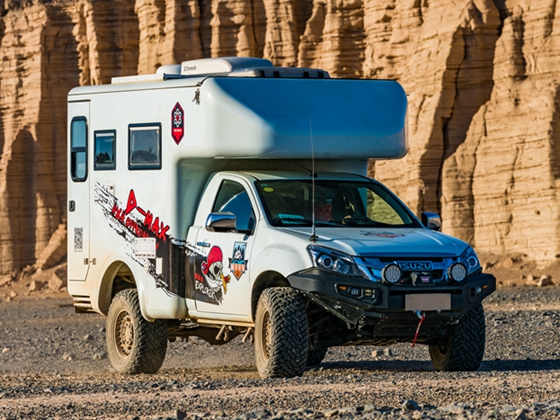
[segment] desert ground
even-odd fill
[[[165,363],[157,375],[122,376],[112,370],[105,351],[105,317],[93,314],[75,314],[71,300],[63,288],[55,293],[43,282],[22,278],[0,288],[0,327],[0,419],[94,419],[271,418],[458,418],[551,419],[560,418],[560,287],[554,266],[542,270],[515,257],[511,261],[487,259],[486,268],[498,276],[499,289],[485,301],[487,340],[485,358],[479,371],[451,373],[433,371],[426,347],[402,344],[385,347],[366,346],[332,348],[321,365],[308,369],[302,377],[287,379],[260,379],[254,366],[252,345],[237,339],[226,345],[213,347],[198,339],[170,343]],[[551,284],[539,287],[536,283],[544,275],[550,276]]]

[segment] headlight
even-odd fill
[[[467,276],[477,272],[481,270],[481,266],[478,258],[476,253],[472,247],[469,247],[459,258],[458,262],[461,262],[465,267],[467,271]]]
[[[469,246],[461,255],[447,270],[447,275],[449,279],[457,282],[461,282],[466,279],[470,275],[475,274],[481,271],[481,266],[476,253],[473,248]]]
[[[309,245],[308,249],[315,267],[338,274],[352,276],[361,276],[360,272],[352,257],[343,253],[326,248],[314,245]]]

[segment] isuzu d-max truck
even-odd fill
[[[441,220],[435,213],[416,215],[384,185],[366,176],[368,159],[399,159],[407,153],[407,97],[396,81],[335,79],[321,69],[273,67],[269,60],[253,58],[198,59],[160,68],[156,74],[113,78],[111,85],[78,87],[68,94],[68,289],[77,312],[96,312],[107,316],[106,340],[109,359],[118,373],[155,373],[163,363],[168,341],[196,336],[218,346],[238,337],[254,342],[256,366],[262,377],[291,377],[322,361],[329,347],[356,344],[389,345],[400,341],[428,345],[435,370],[477,370],[484,355],[485,321],[482,300],[495,290],[495,277],[483,273],[476,254],[469,244],[440,232]]]

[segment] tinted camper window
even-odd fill
[[[98,131],[94,133],[94,170],[112,170],[116,168],[115,152],[116,152],[116,131]]]
[[[71,177],[74,182],[84,182],[87,178],[87,121],[85,117],[75,117],[71,123],[71,163],[70,161]]]
[[[136,124],[129,126],[129,169],[161,169],[161,124]]]

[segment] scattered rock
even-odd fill
[[[325,418],[329,418],[334,417],[338,415],[338,410],[336,409],[332,410],[329,410],[324,412],[323,414]]]
[[[63,360],[68,362],[73,360],[73,356],[69,353],[65,353],[62,357]]]
[[[541,287],[553,284],[550,276],[546,275],[544,275],[540,277],[538,282],[536,286]]]
[[[374,357],[375,358],[383,355],[383,351],[381,350],[373,350],[372,353],[372,357]]]
[[[9,285],[12,281],[12,276],[10,275],[6,276],[4,276],[0,278],[0,287],[2,287],[6,285]]]
[[[513,267],[514,263],[513,259],[511,257],[508,257],[501,263],[501,267],[505,269],[509,269]]]
[[[389,348],[387,348],[383,350],[384,357],[385,356],[392,356],[392,354],[393,354],[391,349]]]
[[[103,352],[98,352],[93,355],[93,360],[103,360],[107,358],[107,353]]]
[[[32,280],[29,285],[29,292],[40,291],[43,285],[41,282],[34,280]]]
[[[57,292],[61,290],[61,288],[65,285],[64,281],[59,278],[56,273],[53,273],[51,277],[48,282],[48,288],[54,292]]]
[[[447,406],[441,407],[438,410],[446,413],[459,415],[463,413],[464,411],[464,407],[460,405],[452,404]]]
[[[14,298],[18,296],[18,294],[13,290],[11,290],[9,294],[9,297],[13,299]]]
[[[3,352],[4,354],[9,352],[10,350],[10,348],[6,347],[5,346],[2,350],[2,354]]]
[[[417,402],[413,400],[405,400],[402,405],[401,408],[404,410],[420,410],[420,408]]]
[[[187,413],[181,410],[176,410],[175,417],[176,415],[177,420],[183,420],[187,417]]]
[[[523,409],[525,408],[519,408],[515,413],[515,415],[514,420],[526,420],[527,418],[526,416],[527,410]]]
[[[92,340],[93,338],[93,336],[91,334],[87,334],[82,338],[86,341]]]

